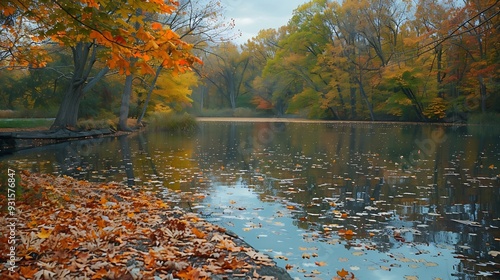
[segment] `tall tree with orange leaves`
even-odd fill
[[[47,43],[57,43],[71,49],[73,57],[73,69],[70,85],[66,92],[52,128],[75,127],[80,103],[86,91],[110,69],[115,69],[126,76],[135,73],[146,73],[154,75],[154,71],[148,63],[153,57],[160,60],[163,65],[175,72],[182,71],[199,60],[191,54],[191,46],[182,40],[175,32],[159,23],[144,19],[173,13],[178,5],[178,1],[153,0],[149,1],[131,0],[126,3],[110,0],[7,0],[0,3],[1,14],[4,19],[0,46],[4,57],[2,64],[9,67],[24,66],[44,67],[44,60],[42,44]],[[91,71],[98,60],[104,62],[107,66],[92,78]]]

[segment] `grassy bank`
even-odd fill
[[[13,118],[9,119],[0,119],[0,128],[49,128],[52,124],[54,120],[55,119],[39,118]]]

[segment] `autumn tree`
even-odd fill
[[[215,44],[227,41],[236,36],[233,32],[234,24],[233,20],[227,21],[222,15],[223,9],[219,1],[209,0],[211,1],[199,0],[187,0],[181,2],[177,10],[173,13],[169,15],[165,15],[151,19],[176,32],[182,40],[189,42],[192,46],[192,52],[200,56],[209,48],[210,44]],[[162,63],[156,63],[156,71],[150,82],[147,92],[147,96],[140,115],[136,123],[140,124],[145,114],[157,81],[164,67]],[[179,78],[171,75],[176,72],[168,71],[169,75],[164,75],[162,78],[176,80]],[[179,96],[176,91],[180,87],[173,87],[170,93],[174,96]],[[194,86],[197,82],[191,79],[187,79],[193,83],[184,85],[188,87]],[[169,90],[164,88],[162,92],[165,94]],[[191,93],[191,90],[186,91]]]
[[[238,46],[230,42],[224,42],[213,48],[210,55],[208,55],[204,61],[205,66],[202,70],[203,76],[207,83],[214,87],[216,90],[217,94],[221,95],[232,110],[236,109],[238,98],[244,93],[243,86],[244,77],[249,65],[249,57],[241,55]]]
[[[246,42],[242,47],[242,51],[249,59],[248,74],[245,78],[244,85],[247,90],[251,92],[252,96],[251,102],[255,105],[258,110],[271,110],[277,115],[282,115],[286,110],[285,104],[281,103],[273,98],[274,91],[279,87],[278,80],[271,78],[266,78],[261,75],[263,70],[268,62],[276,57],[276,53],[280,48],[279,44],[285,33],[285,28],[278,29],[265,29],[260,31],[257,36]]]
[[[497,94],[498,90],[498,71],[500,63],[499,57],[500,49],[498,43],[500,36],[498,27],[500,23],[500,1],[496,0],[478,1],[480,0],[466,0],[457,17],[461,23],[460,29],[456,30],[456,35],[451,40],[457,53],[463,53],[461,59],[455,62],[464,71],[462,82],[460,87],[462,91],[466,93],[468,101],[472,106],[468,106],[473,110],[477,110],[483,113],[488,110],[488,100]]]
[[[129,1],[127,5],[114,1],[101,1],[97,2],[92,0],[72,1],[43,0],[39,1],[23,0],[8,0],[2,2],[2,14],[7,17],[16,14],[21,21],[30,23],[31,33],[21,41],[11,40],[10,48],[14,49],[22,44],[36,47],[36,42],[54,42],[71,49],[73,60],[73,69],[70,85],[65,95],[52,128],[72,127],[76,125],[79,106],[84,93],[98,81],[107,72],[107,68],[116,69],[122,74],[127,75],[137,72],[148,73],[155,73],[147,63],[153,57],[160,58],[164,64],[178,72],[189,66],[196,60],[189,52],[191,48],[188,44],[181,40],[175,32],[156,23],[143,24],[146,16],[152,14],[171,14],[176,8],[178,2],[148,1]],[[92,69],[98,60],[103,61],[107,66],[91,78]],[[33,51],[29,50],[27,56],[22,52],[13,52],[12,57],[33,57]],[[15,38],[18,34],[19,29],[10,28],[7,35]],[[17,65],[20,59],[10,59]],[[132,58],[137,62],[133,64],[129,63]]]

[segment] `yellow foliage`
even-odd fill
[[[426,108],[423,113],[427,118],[432,119],[442,119],[446,117],[446,103],[443,98],[434,98],[431,102]]]
[[[153,95],[156,101],[155,111],[170,111],[172,103],[183,106],[189,105],[192,101],[190,97],[192,90],[198,83],[198,78],[194,72],[189,72],[181,73],[177,75],[173,75],[169,72],[160,75],[157,81],[155,91],[154,89]]]

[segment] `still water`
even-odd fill
[[[343,270],[359,279],[497,279],[500,275],[500,172],[500,134],[476,127],[427,125],[351,123],[241,122],[200,122],[198,131],[192,135],[157,133],[144,133],[121,137],[71,142],[23,151],[0,158],[1,162],[15,168],[57,174],[64,174],[93,181],[117,181],[157,191],[161,194],[176,192],[179,198],[171,202],[190,211],[197,212],[211,222],[217,223],[236,233],[254,247],[274,257],[279,266],[286,267],[291,276],[300,279],[331,279]]]

